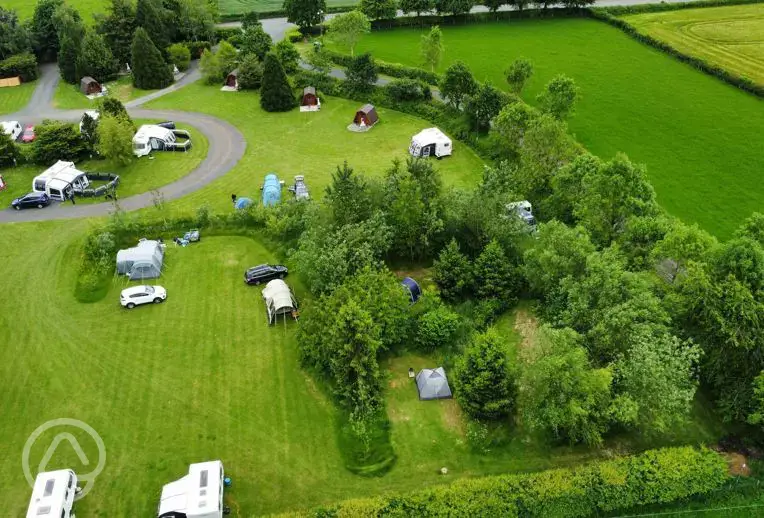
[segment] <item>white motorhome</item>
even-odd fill
[[[18,121],[1,121],[0,125],[2,125],[3,132],[11,137],[13,141],[17,140],[23,131],[21,126]]]
[[[189,468],[189,474],[180,479],[165,485],[163,488],[158,509],[157,518],[222,518],[224,513],[223,502],[224,480],[224,468],[220,460],[191,464]]]
[[[76,169],[73,162],[68,162],[59,160],[58,162],[33,179],[32,188],[34,192],[44,192],[52,199],[63,201],[70,197],[75,192],[81,192],[90,186],[90,182],[85,173]]]
[[[86,110],[83,115],[80,121],[79,126],[79,130],[81,134],[83,130],[83,124],[85,116],[86,115],[87,115],[91,118],[97,123],[100,117],[100,112],[96,110]]]
[[[437,128],[428,128],[418,133],[412,137],[411,143],[409,149],[410,154],[415,157],[422,157],[435,156],[439,158],[452,155],[452,141],[442,131]]]
[[[507,211],[511,214],[513,213],[529,226],[531,229],[535,229],[537,224],[535,217],[532,212],[532,206],[530,202],[526,200],[517,202],[513,202],[506,205]]]
[[[66,469],[49,472],[43,472],[38,474],[35,481],[26,518],[76,518],[72,510],[75,496],[78,491],[76,474],[71,469]]]
[[[187,151],[191,146],[190,133],[184,130],[170,129],[157,125],[142,125],[133,138],[133,151],[135,155],[139,157],[147,155],[152,151]]]

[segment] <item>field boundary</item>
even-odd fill
[[[621,6],[597,8],[591,8],[586,10],[592,18],[601,21],[619,29],[630,37],[640,42],[656,49],[707,74],[717,78],[732,86],[760,97],[764,99],[764,86],[746,77],[709,62],[705,59],[682,52],[673,46],[650,35],[640,32],[634,25],[619,17],[625,15],[672,11],[676,10],[720,7],[737,5],[760,4],[762,0],[709,0],[702,2],[689,2],[674,4],[648,4],[636,6]]]

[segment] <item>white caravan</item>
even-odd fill
[[[532,229],[536,229],[536,220],[532,212],[532,206],[530,202],[526,200],[510,203],[506,205],[507,210],[510,214],[514,213],[515,214]]]
[[[415,157],[422,157],[435,156],[439,158],[452,155],[452,140],[437,128],[428,128],[413,136],[409,149],[410,154]]]
[[[163,488],[157,514],[157,518],[222,518],[224,513],[223,506],[224,471],[222,462],[217,460],[202,463],[190,464],[188,474],[180,479],[165,485]]]
[[[21,126],[18,121],[2,121],[0,123],[2,126],[3,132],[11,137],[13,141],[17,140],[23,131]]]
[[[72,510],[75,496],[78,491],[76,474],[69,469],[38,473],[33,488],[32,495],[26,516],[26,518],[76,518]]]
[[[44,192],[52,199],[63,201],[69,197],[75,192],[81,192],[91,185],[85,173],[76,169],[73,162],[68,162],[59,160],[58,162],[33,179],[32,188],[34,192]]]
[[[157,125],[142,125],[132,139],[134,155],[139,157],[147,155],[152,151],[187,151],[191,146],[190,135],[188,131],[182,130],[173,130]]]

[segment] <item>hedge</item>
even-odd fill
[[[278,18],[287,16],[285,10],[272,10],[270,11],[266,11],[258,12],[258,18],[261,20],[269,18]],[[246,13],[242,12],[243,13],[229,13],[220,15],[219,21],[223,23],[228,22],[234,22],[241,21]],[[347,12],[357,8],[357,5],[348,5],[346,6],[328,6],[324,12],[328,14]]]
[[[440,15],[406,16],[388,20],[375,20],[371,22],[372,30],[382,30],[400,27],[429,27],[435,25],[445,26],[478,23],[485,23],[523,19],[529,19],[586,16],[585,9],[577,8],[548,8],[546,9],[526,9],[522,11],[500,11],[495,13],[485,12],[454,15]]]
[[[30,53],[26,53],[11,56],[0,62],[0,78],[16,77],[20,77],[22,82],[28,82],[37,79],[38,75],[38,70],[36,57]]]
[[[242,29],[239,27],[215,27],[215,37],[216,41],[220,41],[227,40],[232,37],[237,36],[242,34]]]
[[[738,5],[744,5],[761,3],[762,0],[704,0],[695,2],[663,3],[617,6],[613,6],[593,8],[595,10],[605,11],[615,16],[620,16],[636,14],[661,12],[679,10]]]
[[[652,450],[633,456],[597,462],[574,468],[557,469],[527,474],[517,474],[458,480],[451,485],[435,487],[412,493],[346,501],[311,511],[306,515],[319,517],[394,516],[514,516],[581,517],[651,504],[664,504],[695,495],[706,494],[722,486],[729,478],[726,462],[722,456],[710,450],[686,447]]]
[[[395,64],[387,63],[375,60],[378,72],[385,75],[400,78],[408,78],[420,80],[433,85],[437,85],[440,79],[439,75],[422,69]],[[353,58],[348,55],[324,49],[324,51],[331,61],[336,64],[345,67],[349,66]]]
[[[710,63],[705,60],[682,52],[668,44],[649,35],[640,32],[632,25],[625,20],[614,16],[611,12],[620,12],[626,8],[601,8],[594,8],[587,11],[592,18],[605,22],[619,29],[636,40],[653,47],[701,71],[718,78],[731,85],[760,97],[764,97],[764,86],[756,83],[750,79],[727,70],[717,65]],[[733,2],[712,1],[699,3],[705,7],[724,5],[733,5]],[[671,10],[669,9],[660,9],[660,5],[650,4],[652,5],[640,6],[642,10],[633,9],[633,12],[651,12],[647,8],[654,8],[658,10]],[[738,0],[734,3],[756,3],[749,0]],[[686,4],[677,4],[682,6],[690,7]]]
[[[207,41],[188,41],[184,42],[179,42],[188,48],[191,54],[191,59],[199,59],[201,56],[204,50],[211,50],[212,46],[211,42]]]

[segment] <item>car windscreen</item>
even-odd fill
[[[150,286],[146,286],[146,291],[149,295],[150,294],[154,293],[154,288]]]

